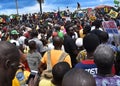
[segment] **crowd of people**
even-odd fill
[[[0,64],[0,86],[26,86],[26,82],[28,86],[120,86],[120,47],[120,13],[118,10],[116,18],[114,18],[110,15],[108,15],[111,9],[96,9],[91,11],[91,14],[83,11],[81,16],[80,9],[74,12],[76,13],[71,13],[67,6],[67,10],[63,12],[58,11],[57,13],[31,14],[25,14],[20,16],[19,20],[12,20],[8,23],[3,24],[2,22],[0,25]],[[103,26],[103,21],[110,21],[114,22],[117,28],[116,29],[118,33],[113,33],[115,32],[109,33]],[[28,81],[28,80],[34,71],[34,78],[32,78]],[[90,15],[93,15],[92,19]]]

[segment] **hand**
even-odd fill
[[[34,82],[33,78],[31,78],[28,84],[28,86],[35,86],[34,83]]]
[[[32,77],[30,80],[28,84],[28,86],[38,86],[39,82],[39,78],[40,78],[38,74],[36,74],[34,80]]]

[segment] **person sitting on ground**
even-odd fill
[[[62,86],[61,83],[62,85],[62,80],[64,76],[70,69],[70,65],[66,62],[60,62],[56,64],[55,64],[52,69],[53,79],[51,80],[44,80],[40,81],[39,86]]]
[[[110,47],[110,46],[104,44],[100,44],[102,45],[99,45],[96,49],[94,53],[94,61],[98,69],[97,71],[97,75],[94,75],[94,78],[95,76],[97,86],[120,86],[119,81],[120,83],[120,77],[116,75],[113,75],[112,73],[112,69],[114,61],[115,56],[114,58],[114,52]]]
[[[5,41],[1,41],[0,44],[0,78],[1,76],[0,81],[0,86],[12,86],[12,80],[14,79],[16,72],[17,71],[19,67],[20,57],[20,53],[18,49],[15,45]]]
[[[65,74],[63,78],[62,85],[63,86],[96,86],[95,80],[93,76],[89,73],[82,69],[72,68],[74,69],[72,69]]]

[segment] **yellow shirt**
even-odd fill
[[[52,84],[51,80],[43,79],[39,82],[39,86],[54,86],[56,85]]]
[[[16,78],[16,75],[12,82],[12,86],[20,86],[19,80]],[[28,77],[29,77],[30,73],[29,71],[24,71],[25,80],[27,81]]]
[[[52,67],[58,62],[59,58],[63,52],[62,50],[52,50],[50,51],[51,55],[51,63]],[[69,63],[70,67],[72,67],[71,63],[71,59],[69,55],[67,55],[64,60],[65,62]],[[47,62],[47,51],[42,58],[41,61],[41,62],[46,64]]]
[[[79,32],[80,38],[84,38],[85,34],[83,34],[83,29],[79,30]]]

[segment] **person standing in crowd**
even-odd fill
[[[18,41],[18,36],[19,32],[18,34],[17,30],[12,30],[11,33],[11,37],[10,42],[14,44],[18,47],[20,46],[19,42]]]
[[[59,37],[57,36],[53,38],[53,41],[54,49],[50,50],[50,55],[51,53],[50,57],[51,61],[51,66],[53,67],[58,61],[58,60],[61,56],[63,52],[65,53],[64,51],[61,50],[61,49],[63,42],[63,40]],[[39,68],[38,68],[41,74],[43,71],[44,69],[45,71],[47,64],[47,55],[48,57],[47,53],[49,52],[46,52],[43,56],[41,60],[40,61]],[[66,53],[67,54],[66,55],[63,61],[68,62],[71,67],[72,67],[71,62],[70,56]]]
[[[14,79],[17,69],[18,71],[20,59],[20,54],[18,49],[15,45],[5,41],[1,41],[0,44],[0,49],[1,47],[0,52],[0,78],[1,76],[0,81],[0,86],[12,86],[12,80]]]
[[[101,44],[105,44],[109,46],[113,49],[114,53],[116,54],[118,50],[116,46],[113,44],[108,42],[109,40],[109,36],[107,32],[102,31],[99,36]]]
[[[83,60],[77,64],[76,64],[75,68],[79,68],[84,69],[84,70],[89,72],[89,73],[93,75],[96,74],[97,74],[97,70],[96,66],[94,62],[94,59],[93,54],[96,48],[100,43],[100,42],[99,38],[94,34],[90,33],[86,35],[83,39],[83,46],[85,49],[87,53],[85,54],[87,54],[85,58],[82,58]]]
[[[34,29],[31,33],[31,37],[32,39],[28,41],[35,41],[36,43],[36,47],[38,52],[41,53],[41,56],[43,52],[45,52],[43,48],[43,44],[38,38],[38,32],[35,30]]]
[[[66,62],[60,62],[56,64],[55,64],[52,69],[52,72],[53,76],[52,80],[44,80],[40,81],[39,86],[62,86],[62,81],[64,76],[70,69],[70,65]]]
[[[94,33],[95,34],[99,37],[101,32],[104,31],[100,28],[102,24],[102,21],[98,20],[95,20],[92,24],[92,25],[90,33]]]
[[[119,84],[120,80],[120,76],[114,75],[112,73],[112,67],[114,63],[115,56],[114,55],[114,51],[110,48],[111,47],[104,44],[100,44],[102,45],[99,45],[96,49],[94,53],[94,61],[98,69],[97,71],[97,75],[94,75],[94,78],[95,76],[97,86],[120,86],[120,82]]]
[[[30,50],[29,51],[27,55],[27,61],[31,71],[32,70],[38,71],[38,65],[41,58],[41,54],[37,51],[35,50],[37,49],[36,46],[36,42],[34,41],[30,41],[28,45]]]
[[[84,25],[84,27],[83,28],[79,30],[80,38],[84,38],[86,34],[88,34],[91,30],[91,26],[89,25]]]
[[[72,67],[74,67],[75,66],[77,62],[76,57],[78,53],[77,48],[77,46],[75,44],[74,38],[73,40],[72,37],[74,34],[73,25],[75,24],[73,24],[69,21],[68,21],[65,26],[66,31],[67,33],[64,37],[64,43],[63,43],[65,51],[70,55],[72,63]]]

